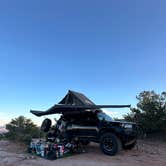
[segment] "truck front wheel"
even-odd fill
[[[100,147],[104,154],[106,154],[112,156],[116,154],[121,150],[122,144],[120,140],[115,134],[111,133],[104,133],[101,137],[100,143]]]

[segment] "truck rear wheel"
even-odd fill
[[[120,140],[115,134],[111,133],[105,133],[101,136],[100,147],[104,154],[112,156],[118,153],[121,149],[122,145]]]

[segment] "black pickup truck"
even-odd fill
[[[41,129],[47,133],[47,140],[55,142],[64,140],[62,141],[70,142],[74,140],[80,142],[85,145],[92,142],[100,143],[100,147],[103,152],[108,155],[114,155],[119,152],[122,148],[127,149],[131,149],[135,146],[137,138],[137,127],[135,123],[126,122],[120,121],[115,121],[101,110],[101,108],[116,108],[129,107],[129,105],[119,105],[121,106],[113,105],[96,105],[85,96],[83,94],[76,92],[70,91],[61,102],[57,105],[55,105],[46,111],[42,112],[43,111],[30,111],[34,114],[38,116],[60,113],[61,115],[60,119],[57,122],[55,126],[51,128],[51,119],[45,119],[42,124]]]

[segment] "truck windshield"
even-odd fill
[[[109,116],[106,114],[102,112],[103,113],[97,113],[97,116],[100,121],[109,121],[109,122],[114,120]]]

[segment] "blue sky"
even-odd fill
[[[88,0],[80,1],[76,0],[64,1],[51,0],[47,1],[37,0],[30,0],[26,1],[18,0],[13,0],[0,1],[0,125],[19,115],[24,115],[32,119],[37,123],[44,119],[35,117],[29,113],[30,108],[35,109],[44,110],[56,103],[66,94],[68,89],[79,91],[84,93],[97,104],[131,104],[134,106],[136,102],[135,96],[143,90],[154,90],[159,93],[165,91],[166,79],[165,75],[166,67],[165,63],[166,61],[166,9],[165,11],[166,4],[165,0],[141,0],[137,1],[129,0],[106,0],[102,1],[96,0]],[[125,109],[123,110],[112,110],[113,116],[121,116],[129,110]]]

